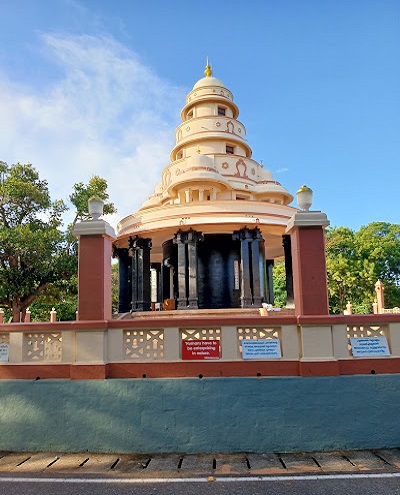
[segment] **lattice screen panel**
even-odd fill
[[[385,336],[389,342],[389,329],[387,324],[381,325],[347,325],[347,333],[349,354],[352,355],[352,351],[350,342],[350,338],[380,337]]]
[[[40,362],[61,362],[62,350],[62,333],[41,333],[25,333],[23,340],[23,361]]]
[[[124,358],[128,360],[160,360],[164,359],[164,330],[124,330]]]
[[[199,328],[195,329],[180,329],[181,340],[221,340],[221,328]]]
[[[239,352],[242,353],[242,346],[241,344],[242,340],[258,340],[277,339],[281,338],[281,327],[237,327],[237,336],[238,340]]]

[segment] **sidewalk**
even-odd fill
[[[0,453],[0,476],[33,473],[37,475],[54,476],[90,476],[148,478],[176,478],[232,476],[254,476],[310,474],[384,472],[392,473],[400,472],[400,449],[370,450],[283,454],[268,453],[264,454],[171,454],[161,455],[105,454],[77,453],[71,454],[59,453]]]

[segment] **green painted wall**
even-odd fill
[[[296,451],[396,447],[400,447],[400,375],[362,375],[356,376],[306,378],[297,377],[172,379],[136,379],[93,381],[44,380],[34,381],[0,381],[0,451],[74,451],[151,453],[162,452],[207,452]]]

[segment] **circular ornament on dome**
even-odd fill
[[[216,122],[215,125],[216,127],[220,127],[221,123],[220,122]]]
[[[222,164],[222,168],[224,169],[228,169],[229,165],[228,162],[223,162]]]
[[[178,167],[175,172],[175,175],[180,175],[181,171]]]
[[[240,127],[238,129],[239,134],[240,133],[242,132],[242,131]]]
[[[255,175],[255,169],[254,166],[251,170],[252,175]]]
[[[193,97],[194,95],[196,98],[197,94],[198,93],[194,93]]]
[[[187,132],[190,131],[190,127],[189,125],[186,129]]]

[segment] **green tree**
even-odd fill
[[[30,305],[31,321],[49,321],[50,317],[50,313],[53,307],[57,312],[57,320],[64,321],[71,321],[76,320],[78,286],[78,277],[75,269],[71,276],[65,279],[63,279],[54,284],[50,284],[46,290]],[[76,255],[73,253],[72,257],[76,260]]]
[[[273,273],[274,295],[274,305],[277,307],[282,307],[282,308],[286,306],[286,299],[287,295],[286,290],[286,278],[285,265],[283,261],[279,262],[276,262],[273,267]]]
[[[6,309],[6,314],[11,314],[14,321],[20,321],[20,317],[24,318],[27,308],[31,306],[31,320],[48,320],[50,310],[54,306],[57,311],[59,319],[74,319],[77,303],[77,242],[72,233],[72,228],[77,221],[89,218],[87,200],[95,194],[105,201],[104,213],[108,214],[116,212],[114,205],[108,202],[107,181],[97,176],[93,176],[87,185],[80,183],[74,185],[70,199],[76,210],[75,217],[66,232],[62,230],[62,214],[68,209],[62,201],[51,201],[47,181],[41,180],[37,171],[31,164],[15,164],[10,166],[0,161],[0,306]]]
[[[73,188],[73,192],[69,197],[69,199],[75,208],[75,217],[72,223],[71,228],[72,230],[77,221],[89,219],[88,204],[89,197],[98,196],[104,201],[104,208],[103,210],[105,215],[116,213],[116,209],[113,203],[107,202],[109,196],[107,190],[108,185],[106,180],[96,175],[92,176],[87,185],[82,182],[74,184]]]
[[[104,209],[105,214],[115,213],[116,210],[113,204],[106,201],[109,197],[107,191],[107,181],[98,176],[94,176],[90,179],[88,184],[80,183],[74,184],[72,193],[69,198],[75,209],[75,215],[73,221],[69,226],[65,234],[67,242],[67,250],[69,254],[70,269],[68,278],[64,278],[49,286],[46,290],[30,307],[32,321],[48,321],[53,307],[57,312],[57,319],[65,321],[68,320],[75,320],[78,301],[78,284],[77,267],[78,245],[77,240],[72,233],[73,228],[77,221],[89,219],[88,204],[89,197],[98,196],[105,201]]]
[[[16,164],[9,166],[4,162],[0,162],[0,306],[11,309],[13,321],[20,321],[20,314],[24,315],[28,306],[51,286],[68,277],[75,268],[70,256],[66,234],[60,230],[62,224],[61,217],[66,208],[62,201],[51,202],[47,181],[39,179],[39,174],[31,164]]]
[[[386,306],[398,306],[400,302],[400,225],[391,224],[380,222],[375,222],[354,231],[346,227],[331,228],[326,231],[326,245],[328,286],[331,313],[341,313],[345,309],[347,302],[351,302],[356,313],[368,313],[372,311],[372,306],[375,296],[374,285],[379,278],[385,285],[385,292]]]
[[[112,309],[113,313],[117,313],[118,311],[119,299],[119,267],[118,263],[114,262],[112,265]]]

